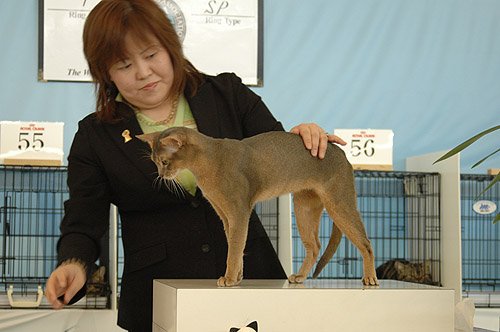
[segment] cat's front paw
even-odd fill
[[[366,277],[366,276],[362,278],[362,281],[363,285],[370,286],[378,286],[379,284],[378,279],[375,277]]]
[[[308,278],[300,275],[293,274],[289,276],[288,281],[291,283],[302,283]]]
[[[241,280],[238,281],[229,279],[229,278],[224,277],[220,277],[217,282],[217,286],[220,287],[227,287],[236,286],[240,284],[241,282]]]

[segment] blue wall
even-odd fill
[[[264,88],[253,88],[288,129],[301,122],[315,121],[329,131],[338,128],[393,129],[395,134],[394,169],[404,170],[406,157],[448,149],[479,132],[500,123],[500,0],[314,0],[307,2],[296,0],[264,0]],[[79,119],[94,110],[93,86],[89,83],[37,83],[38,33],[38,0],[0,0],[0,7],[0,115],[0,120],[24,120],[63,121],[65,125],[65,150],[66,156]],[[474,170],[469,169],[473,163],[499,147],[500,132],[483,139],[462,154],[462,173],[484,173],[487,168],[500,168],[500,155]]]

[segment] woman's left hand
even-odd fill
[[[289,131],[292,133],[299,134],[303,141],[306,148],[310,151],[312,156],[320,159],[324,158],[327,148],[328,142],[335,143],[342,145],[348,144],[343,140],[337,136],[328,133],[315,123],[304,123],[298,125],[294,127]]]

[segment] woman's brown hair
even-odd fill
[[[187,84],[193,96],[202,80],[202,74],[184,57],[181,44],[174,28],[163,10],[152,0],[101,0],[89,14],[84,25],[83,34],[84,53],[88,63],[90,72],[94,80],[97,98],[96,105],[96,113],[103,122],[114,122],[120,119],[123,115],[117,114],[117,107],[115,99],[118,91],[109,75],[109,70],[113,63],[125,58],[126,52],[124,44],[125,35],[130,32],[136,40],[147,41],[148,35],[154,35],[170,55],[174,71],[174,81],[170,93],[170,97],[179,92],[183,92]]]

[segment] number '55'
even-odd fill
[[[20,134],[19,132],[19,144],[18,146],[19,150],[26,150],[30,148],[31,145],[33,150],[37,151],[41,150],[44,146],[44,143],[42,139],[43,137],[43,133],[33,133],[33,134],[30,141],[30,133],[25,132],[21,132]]]

